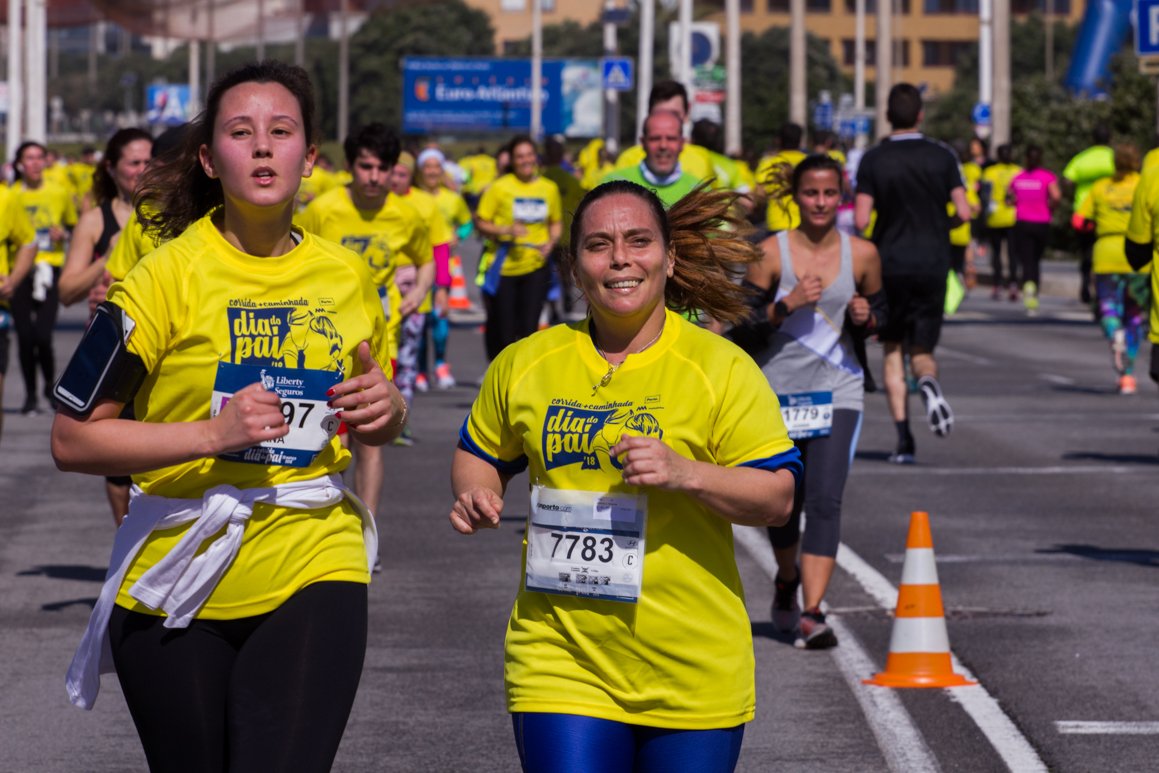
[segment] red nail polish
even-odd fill
[[[331,388],[327,390],[326,395],[329,396],[333,396],[334,392],[334,388]]]

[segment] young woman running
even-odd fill
[[[753,354],[780,399],[790,432],[802,454],[804,465],[804,497],[796,501],[788,525],[768,528],[778,567],[772,615],[774,625],[782,631],[797,633],[796,646],[815,650],[835,646],[837,641],[820,608],[833,572],[839,543],[842,495],[861,427],[865,375],[855,354],[853,336],[872,331],[884,318],[880,260],[873,243],[839,232],[835,225],[843,187],[841,165],[825,155],[811,155],[796,165],[788,187],[802,218],[797,229],[777,234],[762,242],[763,260],[748,267],[746,283],[754,289],[754,311],[748,332],[767,344],[753,348]],[[803,538],[800,518],[803,508],[808,514]],[[804,613],[796,600],[799,585],[804,599]]]
[[[179,161],[145,173],[137,216],[167,241],[110,288],[105,309],[128,334],[126,346],[109,360],[122,376],[136,370],[142,379],[133,399],[137,421],[120,420],[124,391],[111,398],[97,385],[90,413],[58,412],[52,435],[53,455],[62,470],[133,476],[135,487],[129,515],[117,534],[108,578],[67,678],[72,702],[90,708],[97,692],[102,652],[108,648],[151,769],[169,771],[329,771],[355,696],[365,649],[369,571],[376,547],[372,520],[339,476],[351,458],[334,436],[340,420],[366,444],[388,443],[406,421],[402,401],[379,363],[386,360],[385,320],[365,262],[351,251],[290,227],[298,186],[315,159],[312,86],[302,69],[268,61],[234,70],[210,89],[205,113],[194,124]]]

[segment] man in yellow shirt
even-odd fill
[[[399,140],[392,131],[382,124],[374,122],[348,137],[343,144],[351,180],[350,186],[334,188],[318,196],[297,217],[298,224],[306,231],[341,244],[359,254],[368,262],[388,319],[387,331],[392,357],[397,357],[398,308],[400,300],[393,280],[397,253],[405,252],[409,255],[431,254],[428,232],[414,208],[390,192],[389,178],[400,152]],[[372,511],[376,511],[381,497],[384,475],[381,448],[363,444],[352,438],[351,443],[355,452],[355,491]]]
[[[669,80],[656,82],[649,95],[649,115],[661,111],[674,113],[680,118],[681,132],[688,119],[690,108],[687,91],[681,83]],[[713,178],[715,173],[711,159],[706,149],[690,142],[685,142],[680,150],[679,163],[682,171],[695,177],[698,182]],[[615,170],[638,167],[644,160],[646,151],[642,142],[623,151],[617,158],[615,164]],[[645,132],[647,127],[641,126],[641,137]],[[641,120],[646,120],[648,116],[644,116]]]

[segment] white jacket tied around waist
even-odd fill
[[[166,612],[165,628],[186,628],[234,560],[241,545],[245,522],[251,517],[254,505],[259,502],[294,509],[317,509],[334,505],[346,498],[352,502],[362,519],[368,569],[372,568],[379,548],[375,521],[359,498],[347,488],[338,474],[266,487],[240,489],[229,485],[220,485],[206,491],[202,499],[180,499],[144,494],[137,486],[133,486],[130,513],[116,533],[107,576],[81,641],[68,670],[66,680],[70,701],[80,708],[91,709],[99,691],[100,674],[113,671],[108,634],[109,619],[126,572],[151,532],[194,522],[183,537],[164,558],[145,572],[128,593],[147,607]],[[198,548],[224,527],[224,533],[199,555]]]

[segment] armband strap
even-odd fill
[[[1125,252],[1126,258],[1133,270],[1137,271],[1143,268],[1146,264],[1152,260],[1154,246],[1152,241],[1142,245],[1129,239],[1125,239]]]
[[[119,307],[106,300],[97,306],[76,350],[54,387],[53,394],[60,404],[79,415],[88,417],[98,400],[112,400],[119,403],[129,403],[140,387],[146,374],[145,366],[139,357],[128,350],[127,345],[135,326],[133,320]]]

